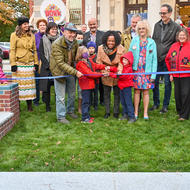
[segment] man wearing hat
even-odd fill
[[[64,35],[57,39],[52,45],[52,49],[50,59],[50,69],[53,76],[66,76],[62,78],[54,79],[54,83],[56,96],[56,109],[57,121],[62,123],[65,124],[69,124],[69,122],[66,118],[66,112],[71,118],[75,119],[78,117],[74,113],[75,91],[75,75],[79,78],[84,75],[81,72],[77,71],[74,67],[75,57],[77,52],[78,46],[77,40],[75,39],[76,37],[77,29],[74,24],[70,23],[66,23],[64,29]],[[66,109],[65,102],[65,94],[68,93],[67,103],[67,107]],[[68,75],[72,75],[70,76],[68,78]]]

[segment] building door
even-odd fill
[[[143,18],[147,18],[147,0],[125,0],[125,27],[129,26],[130,25],[130,21],[133,14],[140,14]]]
[[[176,11],[177,15],[181,16],[181,19],[184,25],[188,26],[188,21],[190,21],[190,0],[176,0]]]

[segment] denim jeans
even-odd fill
[[[65,117],[66,116],[66,112],[68,113],[72,113],[74,112],[75,94],[75,78],[74,76],[70,76],[70,77],[65,78],[64,82],[59,82],[58,80],[54,79],[54,83],[56,98],[56,111],[57,119],[61,119]],[[67,108],[66,110],[65,101],[66,93],[68,94],[67,103]]]
[[[120,90],[120,98],[123,110],[123,115],[125,114],[129,115],[127,116],[132,119],[135,118],[134,111],[134,109],[132,99],[132,92],[131,87],[127,87],[122,90]]]
[[[163,75],[164,79],[165,88],[163,104],[163,108],[168,108],[170,100],[172,87],[171,86],[170,77],[167,73],[166,75]],[[154,105],[159,106],[160,104],[160,99],[159,88],[159,84],[160,76],[162,75],[156,75],[155,86],[155,88],[153,90],[153,97]],[[165,61],[161,62],[159,62],[158,65],[157,72],[161,72],[168,71],[167,67],[166,66]]]
[[[82,90],[82,121],[84,121],[88,119],[90,119],[90,102],[92,90],[88,89],[90,90]]]
[[[39,104],[40,99],[40,95],[39,84],[39,79],[35,79],[36,85],[36,97],[33,101],[34,104]],[[39,77],[39,74],[37,70],[35,73],[35,77]]]

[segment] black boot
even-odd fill
[[[46,112],[50,112],[51,110],[51,108],[49,104],[46,104]]]
[[[32,106],[32,100],[26,100],[27,104],[27,109],[30,113],[31,112],[33,111]]]

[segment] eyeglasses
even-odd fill
[[[165,15],[169,12],[159,12],[159,15]]]

